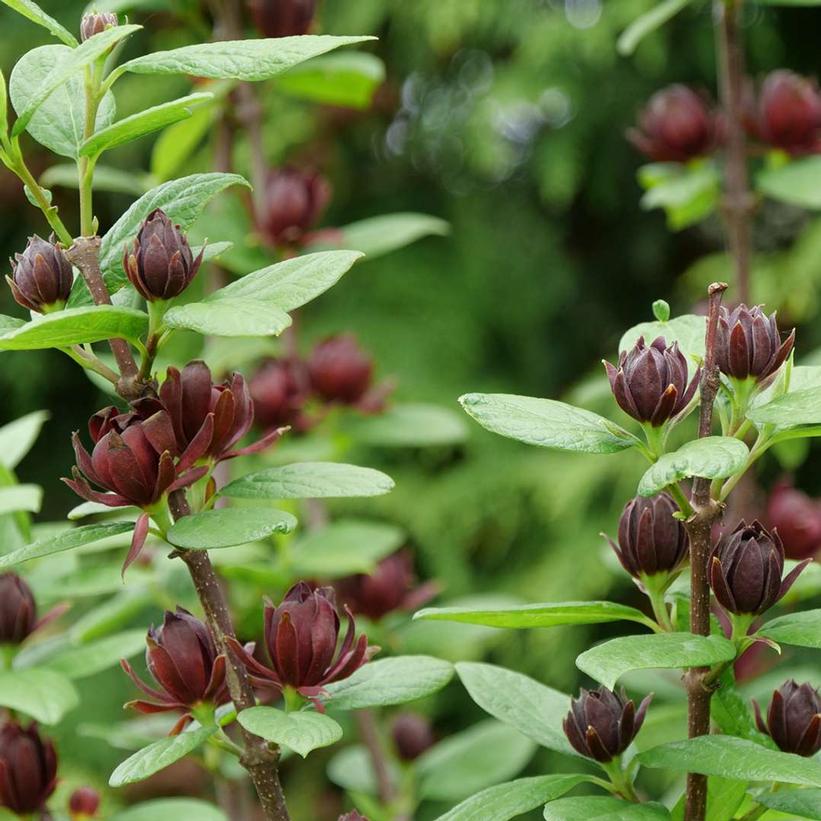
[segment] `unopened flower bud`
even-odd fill
[[[640,337],[631,350],[620,354],[617,368],[608,362],[604,363],[615,399],[622,409],[639,422],[648,422],[653,426],[659,426],[682,411],[694,396],[700,377],[698,370],[688,385],[688,368],[687,361],[676,343],[667,348],[664,338],[659,337],[649,346],[645,345],[644,337]]]
[[[84,15],[81,22],[81,40],[84,41],[97,34],[109,28],[115,27],[119,25],[119,20],[117,14],[112,12],[98,12]]]
[[[31,590],[24,580],[14,573],[8,572],[0,575],[0,645],[5,644],[17,645],[23,642],[35,629],[37,622],[36,604]]]
[[[355,404],[364,397],[371,385],[373,370],[373,360],[359,345],[355,337],[349,333],[327,338],[315,347],[308,361],[308,369],[312,389],[326,401],[334,401],[346,404]]]
[[[174,225],[161,209],[156,209],[144,220],[130,250],[126,248],[123,261],[124,268],[132,285],[148,301],[172,299],[184,291],[196,275],[203,258],[203,251],[194,259],[187,239],[178,226]]]
[[[764,142],[794,155],[815,153],[821,150],[821,94],[816,83],[812,79],[803,77],[788,70],[781,69],[772,72],[766,77],[762,85],[753,122],[754,135]]]
[[[306,34],[310,28],[315,12],[316,0],[250,0],[249,5],[255,24],[261,33],[266,37],[278,37],[302,35]]]
[[[62,307],[70,295],[73,282],[72,267],[59,244],[55,242],[53,235],[50,242],[35,235],[29,238],[26,249],[22,254],[17,253],[10,262],[12,266],[12,277],[6,276],[6,280],[11,288],[14,299],[23,307],[33,311],[43,313],[51,309]]]
[[[756,721],[759,729],[771,737],[781,751],[807,757],[814,756],[821,748],[821,695],[808,683],[799,685],[792,679],[782,684],[773,694],[765,724],[758,704],[754,702]]]
[[[622,753],[637,735],[643,723],[648,705],[652,699],[652,694],[647,696],[636,709],[634,702],[628,699],[624,691],[614,692],[603,686],[593,691],[582,689],[578,699],[571,699],[571,709],[562,723],[564,732],[574,749],[582,755],[605,764]]]
[[[293,359],[270,359],[263,364],[250,380],[249,387],[254,406],[254,417],[258,426],[264,430],[274,429],[286,425],[290,425],[301,431],[307,424],[303,412],[309,390],[307,371],[303,363]]]
[[[257,216],[259,227],[267,240],[275,246],[292,246],[301,244],[306,234],[315,226],[330,200],[331,190],[328,181],[320,174],[289,167],[269,171],[265,185],[262,210]]]
[[[767,515],[770,527],[776,529],[782,541],[786,557],[792,559],[802,559],[812,556],[821,549],[821,505],[818,500],[812,498],[802,491],[794,487],[789,482],[783,481],[774,487],[768,500]]]
[[[56,788],[57,758],[53,744],[41,737],[34,722],[27,728],[9,719],[0,729],[0,807],[4,807],[19,815],[29,815],[43,810],[46,802]]]
[[[409,712],[402,712],[394,719],[391,729],[392,738],[398,754],[403,761],[413,761],[433,746],[435,740],[430,721],[424,716]]]
[[[100,797],[98,792],[91,787],[86,786],[76,789],[71,795],[69,801],[69,810],[71,821],[84,821],[95,817],[99,808],[100,802]]]

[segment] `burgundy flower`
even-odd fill
[[[142,682],[125,659],[121,660],[122,667],[136,685],[154,701],[135,700],[126,705],[145,713],[153,713],[182,710],[185,714],[171,733],[180,732],[191,719],[190,709],[203,702],[220,705],[229,699],[225,677],[225,657],[217,652],[212,636],[206,625],[178,605],[175,613],[166,610],[163,625],[157,629],[153,627],[148,631],[146,659],[149,671],[161,689],[151,687]]]
[[[682,411],[694,396],[700,377],[700,369],[687,384],[688,370],[687,361],[675,342],[668,348],[663,337],[656,338],[649,347],[645,345],[644,337],[640,337],[630,352],[621,352],[617,368],[608,362],[604,362],[612,391],[619,406],[627,413],[639,422],[648,422],[653,426],[659,426]]]
[[[57,759],[53,744],[40,736],[34,723],[25,728],[13,721],[7,721],[0,729],[0,806],[20,815],[29,814],[41,811],[56,787]]]
[[[300,431],[305,430],[309,425],[304,413],[304,408],[308,395],[308,386],[307,373],[302,362],[294,359],[270,359],[261,366],[251,379],[249,387],[254,406],[254,415],[257,423],[264,431],[286,426],[291,426]]]
[[[278,37],[304,35],[309,31],[316,10],[316,0],[249,0],[249,6],[254,22],[258,29],[264,36],[273,38]]]
[[[639,116],[638,127],[627,131],[627,138],[635,147],[651,160],[658,162],[674,162],[683,163],[695,158],[711,154],[719,144],[721,136],[720,120],[706,97],[683,85],[677,84],[655,92]]]
[[[389,613],[399,610],[413,610],[421,606],[436,594],[438,586],[432,581],[417,588],[413,568],[413,560],[409,551],[405,550],[393,554],[382,560],[371,574],[358,574],[339,581],[335,586],[340,599],[354,614],[361,614],[374,621],[378,621]]]
[[[405,761],[413,761],[434,745],[435,739],[431,725],[427,718],[419,714],[408,712],[400,712],[392,722],[391,733],[395,747],[400,758]]]
[[[754,702],[757,726],[761,731],[771,736],[781,751],[807,757],[814,756],[821,748],[821,695],[808,683],[799,685],[792,679],[782,684],[773,694],[765,724],[758,704]]]
[[[353,405],[363,399],[371,385],[373,369],[373,360],[359,345],[353,334],[341,334],[327,338],[315,347],[308,361],[308,369],[312,389],[322,398],[327,401],[334,401]]]
[[[112,12],[102,12],[100,13],[91,13],[83,16],[81,22],[81,40],[83,42],[96,34],[100,33],[108,28],[116,27],[120,24],[117,14]]]
[[[582,688],[579,699],[571,699],[571,709],[562,723],[564,732],[574,749],[582,755],[606,764],[626,749],[638,733],[643,723],[648,705],[652,699],[652,694],[646,696],[637,709],[633,701],[628,699],[623,689],[618,694],[603,686],[591,692]]]
[[[9,572],[0,574],[0,644],[8,644],[17,645],[23,642],[37,627],[36,604],[31,590],[24,580],[14,573]]]
[[[123,266],[133,286],[148,301],[167,300],[179,295],[187,288],[199,269],[203,256],[203,251],[194,259],[187,238],[181,232],[180,227],[173,224],[162,209],[157,208],[144,220],[130,250],[125,248]]]
[[[290,686],[307,698],[316,699],[324,685],[347,678],[367,661],[379,648],[368,646],[365,634],[356,639],[354,618],[347,609],[348,627],[340,648],[336,650],[341,626],[332,588],[318,588],[314,591],[306,582],[298,582],[287,592],[281,604],[276,607],[269,603],[264,610],[264,636],[271,666],[266,668],[234,641],[230,641],[232,647],[245,661],[255,685],[280,689]]]
[[[751,123],[753,136],[793,155],[816,153],[821,149],[821,94],[815,81],[784,69],[779,69],[768,74],[762,85]]]
[[[21,306],[32,311],[43,313],[49,309],[62,307],[70,295],[73,282],[72,266],[66,258],[62,248],[53,236],[47,241],[35,235],[29,238],[26,249],[22,254],[17,253],[10,262],[12,266],[12,277],[5,276],[14,298]]]
[[[281,434],[281,430],[275,430],[253,445],[239,450],[233,448],[250,429],[254,420],[254,407],[250,392],[242,375],[235,373],[221,384],[213,384],[210,370],[204,362],[198,360],[188,364],[181,372],[171,366],[159,392],[160,400],[172,421],[178,449],[182,452],[188,450],[194,461],[204,458],[219,461],[262,450],[273,442]]]
[[[758,305],[749,309],[744,303],[731,310],[721,306],[716,339],[716,363],[723,374],[741,380],[751,378],[762,381],[774,375],[788,357],[793,348],[795,337],[795,329],[782,343],[774,311],[768,318]]]
[[[90,787],[87,786],[76,789],[71,795],[69,801],[69,811],[72,821],[82,821],[95,817],[99,808],[100,802],[100,797],[98,792]]]
[[[276,246],[292,246],[301,244],[310,230],[315,226],[330,200],[331,190],[328,181],[320,174],[291,167],[283,167],[269,172],[265,185],[263,210],[257,216],[260,229],[268,241]]]
[[[821,549],[821,504],[785,480],[778,483],[773,489],[768,500],[767,515],[769,526],[777,530],[783,544],[786,557],[792,559],[802,559],[812,556]]]
[[[749,526],[742,520],[735,530],[721,537],[713,549],[709,561],[710,583],[717,600],[728,611],[735,614],[761,614],[775,604],[789,589],[809,561],[802,562],[782,580],[785,559],[783,546],[776,531],[770,533],[756,520]]]

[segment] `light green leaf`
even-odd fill
[[[5,671],[0,672],[0,706],[24,713],[39,722],[50,725],[57,724],[63,716],[79,704],[79,696],[73,685],[65,676],[51,670],[32,668],[34,669]]]
[[[789,613],[771,620],[760,627],[757,633],[780,644],[784,644],[821,649],[821,609]]]
[[[337,578],[357,573],[370,573],[381,559],[399,549],[407,538],[404,531],[396,526],[388,523],[353,520],[338,520],[323,528],[309,533],[294,544],[292,550],[293,574],[300,577],[319,577],[325,579]]]
[[[524,629],[574,624],[592,624],[626,620],[648,625],[650,621],[640,610],[623,605],[605,601],[565,602],[521,605],[517,606],[481,609],[461,607],[426,608],[415,614],[414,619],[449,621],[503,628]]]
[[[691,0],[663,0],[648,11],[636,18],[621,35],[617,42],[617,48],[620,54],[627,56],[632,54],[641,40],[646,36],[661,27],[688,5]]]
[[[758,425],[767,424],[773,424],[786,428],[807,424],[812,425],[821,424],[821,386],[797,390],[792,390],[769,402],[756,406],[749,410],[747,414],[750,419]]]
[[[659,493],[668,486],[686,478],[697,477],[712,479],[728,477],[742,470],[746,463],[749,453],[747,446],[741,440],[731,437],[711,436],[686,442],[676,451],[664,454],[644,474],[639,482],[638,493],[643,496],[651,496]]]
[[[490,787],[472,796],[443,815],[439,816],[435,821],[487,821],[490,817],[496,821],[506,821],[523,814],[559,797],[587,779],[584,775],[560,775],[556,774],[523,778]]]
[[[35,411],[6,424],[0,428],[0,464],[10,470],[14,469],[31,449],[49,415],[48,411]]]
[[[810,788],[806,789],[782,789],[777,792],[763,790],[755,793],[753,797],[759,804],[790,816],[796,816],[817,821],[821,820],[821,788]]]
[[[647,210],[661,208],[665,211],[668,227],[675,232],[700,222],[716,210],[719,203],[721,187],[721,177],[714,163],[706,162],[698,165],[684,165],[676,163],[654,163],[640,167],[638,175],[639,183],[646,191],[641,200],[641,207]]]
[[[28,350],[67,347],[75,344],[90,343],[116,338],[138,341],[148,330],[148,315],[136,309],[106,305],[66,309],[39,317],[14,330],[0,336],[0,350]]]
[[[589,453],[613,453],[632,447],[636,440],[614,423],[592,412],[555,400],[504,394],[473,394],[463,395],[459,400],[466,412],[489,431],[529,444],[562,450]]]
[[[678,341],[679,347],[688,359],[695,357],[701,360],[704,356],[706,326],[705,317],[696,315],[682,315],[665,322],[655,321],[640,323],[626,331],[619,343],[619,351],[629,351],[635,344],[639,337],[643,337],[648,345],[658,337],[663,337],[668,346]]]
[[[665,633],[661,634],[620,637],[597,645],[581,654],[576,660],[576,666],[597,681],[612,689],[622,675],[632,670],[666,668],[681,668],[693,666],[707,666],[734,659],[736,654],[735,645],[730,641],[720,636],[702,636],[689,633]]]
[[[72,47],[77,46],[78,42],[74,36],[57,21],[40,8],[33,0],[1,0],[5,5],[35,23],[47,29],[51,34],[59,39],[67,46]]]
[[[277,78],[277,88],[292,96],[322,104],[361,109],[367,108],[371,103],[374,94],[384,80],[386,70],[383,63],[377,56],[364,52],[354,51],[321,56],[296,66]]]
[[[38,513],[41,508],[43,492],[42,487],[32,484],[21,484],[7,487],[0,487],[0,515],[13,512],[22,511],[33,513]]]
[[[150,176],[133,171],[124,171],[114,167],[97,164],[94,171],[93,190],[127,194],[133,196],[140,196],[148,191],[154,183]],[[76,164],[58,164],[48,168],[40,177],[40,184],[47,188],[57,186],[75,189],[79,188],[78,175]],[[42,113],[45,106],[38,113]]]
[[[188,821],[188,819],[199,821],[228,821],[227,817],[223,811],[214,805],[192,798],[161,798],[142,802],[116,813],[111,817],[109,821]]]
[[[342,423],[342,430],[359,444],[377,447],[438,447],[451,446],[464,441],[468,434],[468,428],[462,416],[448,408],[419,403],[403,403],[390,405],[384,412],[374,415],[349,415]]]
[[[514,728],[548,749],[576,756],[562,729],[562,722],[570,708],[570,697],[544,685],[525,675],[491,664],[468,662],[460,662],[455,665],[457,674],[474,702],[491,715]]]
[[[205,335],[225,337],[242,337],[277,336],[291,325],[291,317],[274,303],[248,299],[215,299],[172,307],[165,315],[163,321],[166,326],[171,328],[192,330]]]
[[[454,668],[450,662],[428,656],[410,655],[377,660],[363,666],[347,679],[329,684],[323,688],[326,694],[322,696],[326,704],[334,710],[352,710],[380,706],[402,704],[425,697],[443,688],[453,678]]]
[[[794,160],[782,166],[764,169],[757,177],[756,182],[758,189],[771,198],[811,210],[821,209],[821,156],[811,156]]]
[[[328,778],[336,785],[353,793],[360,793],[373,796],[377,795],[379,791],[378,783],[367,748],[362,745],[356,744],[345,746],[333,755],[329,762],[326,770]],[[385,760],[386,768],[393,784],[399,784],[401,777],[399,769],[393,761]]]
[[[369,260],[402,248],[428,236],[446,236],[450,230],[448,223],[439,218],[424,213],[399,213],[382,215],[361,220],[338,229],[340,234],[339,247],[351,248],[363,252]]]
[[[451,736],[432,747],[416,760],[415,769],[418,775],[420,796],[425,799],[439,801],[459,801],[488,786],[505,780],[520,772],[532,757],[536,747],[533,741],[509,726],[493,720],[487,720],[457,734]]]
[[[247,299],[276,303],[283,311],[291,311],[312,300],[336,283],[363,255],[355,251],[331,251],[304,255],[272,265],[249,274],[212,294],[208,301]]]
[[[221,495],[236,498],[265,499],[288,499],[366,497],[381,495],[390,492],[394,486],[393,480],[382,472],[369,468],[346,464],[325,462],[306,462],[271,468],[246,475],[228,484],[220,490]]]
[[[192,116],[165,129],[155,142],[152,149],[150,167],[152,176],[159,181],[171,180],[189,159],[211,129],[215,118],[218,114],[218,107],[211,105],[203,105],[194,110]]]
[[[134,522],[114,522],[103,524],[94,524],[70,529],[53,536],[45,538],[7,554],[0,556],[0,569],[14,566],[32,559],[39,558],[93,543],[109,537],[119,535],[133,530]]]
[[[634,804],[611,796],[582,796],[578,797],[564,798],[546,804],[543,817],[548,821],[669,821],[671,815],[662,805],[653,803]]]
[[[244,544],[267,538],[275,533],[288,533],[298,525],[296,519],[289,513],[268,508],[225,508],[197,513],[179,519],[168,531],[167,539],[173,545],[190,549],[214,549]]]
[[[26,128],[33,138],[43,145],[61,156],[76,159],[84,138],[85,102],[84,83],[82,75],[77,74],[72,76],[57,88],[42,103],[32,117]],[[36,48],[24,54],[15,66],[10,77],[9,92],[12,103],[17,112],[24,111],[29,104],[33,94],[60,63],[73,53],[73,49],[60,45],[49,45]],[[100,102],[96,118],[96,129],[105,128],[114,120],[116,109],[116,102],[113,94],[108,92]],[[73,170],[75,179],[78,171],[75,165]]]
[[[146,633],[144,629],[136,629],[119,633],[85,644],[70,644],[61,651],[49,657],[45,663],[46,667],[64,675],[70,679],[82,679],[96,674],[119,664],[119,660],[130,658],[145,650]]]
[[[213,95],[209,93],[194,93],[181,98],[160,104],[120,120],[98,131],[80,146],[80,156],[97,157],[103,152],[132,141],[152,132],[191,116],[193,107],[213,99]]]
[[[260,706],[241,711],[238,715],[238,721],[247,730],[273,743],[283,745],[295,751],[304,758],[313,750],[331,745],[342,738],[343,732],[338,723],[326,715],[314,711],[285,712],[272,707]]]
[[[4,315],[0,315],[0,335],[8,331],[16,329],[25,324],[24,320],[14,317]]]
[[[143,780],[165,768],[191,752],[202,744],[218,730],[216,726],[201,726],[194,724],[179,735],[163,738],[140,750],[120,764],[110,776],[109,783],[110,787],[118,787]]]
[[[18,111],[18,118],[12,129],[12,135],[17,136],[24,130],[41,104],[61,85],[86,66],[94,62],[118,43],[143,27],[130,24],[110,28],[93,36],[75,48],[67,51],[46,76],[31,92],[27,103],[23,111]]]
[[[730,736],[708,735],[658,746],[639,754],[638,759],[644,766],[683,772],[692,772],[746,781],[774,781],[807,786],[821,786],[821,761],[765,748],[751,741]]]
[[[736,817],[736,812],[746,800],[748,782],[710,776],[707,780],[707,803],[705,821],[727,821]],[[684,821],[686,806],[686,790],[671,810],[671,818],[675,821]]]

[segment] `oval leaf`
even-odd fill
[[[772,401],[750,409],[747,414],[750,419],[757,424],[774,424],[782,428],[787,428],[807,424],[813,425],[821,424],[821,387],[813,387],[801,390],[792,390]]]
[[[373,217],[352,223],[339,229],[338,246],[354,249],[367,255],[369,260],[402,248],[428,236],[446,236],[450,230],[448,223],[441,219],[427,214],[413,213],[396,213]]]
[[[682,315],[665,322],[653,321],[641,323],[626,331],[619,342],[619,352],[628,351],[635,345],[639,337],[643,337],[648,344],[659,337],[663,337],[668,345],[677,342],[682,352],[689,358],[695,357],[703,360],[705,347],[706,320],[704,316],[694,315]]]
[[[637,804],[608,796],[579,796],[581,797],[562,798],[546,805],[544,811],[545,821],[670,821],[670,813],[660,804]]]
[[[775,199],[812,210],[821,209],[821,157],[812,156],[791,161],[779,167],[765,169],[757,176],[756,185],[764,194]],[[781,0],[781,4],[786,4],[786,0]],[[813,6],[818,0],[813,0]]]
[[[51,537],[44,538],[10,553],[0,556],[0,569],[14,566],[23,562],[93,543],[112,536],[116,536],[134,530],[134,522],[114,522],[103,524],[94,524],[70,529]]]
[[[223,810],[200,800],[188,798],[162,798],[139,803],[111,816],[110,821],[180,821],[191,819],[198,821],[229,821]]]
[[[393,405],[377,415],[350,415],[342,422],[342,430],[359,444],[381,447],[425,447],[450,446],[464,441],[469,433],[462,417],[450,409],[422,403],[402,403]]]
[[[5,5],[35,23],[45,28],[52,34],[68,46],[73,47],[78,45],[76,38],[56,20],[46,13],[32,0],[1,0]]]
[[[248,299],[220,299],[185,304],[171,308],[165,315],[163,321],[164,325],[171,328],[192,330],[205,335],[228,337],[240,337],[277,336],[291,325],[291,317],[274,303]]]
[[[22,484],[5,487],[0,487],[0,515],[7,513],[22,511],[36,513],[40,511],[42,500],[43,491],[40,486],[31,484]]]
[[[275,708],[262,706],[251,708],[238,713],[238,722],[250,732],[276,744],[281,744],[295,751],[304,758],[315,749],[332,745],[342,737],[342,727],[328,716],[314,711],[285,712]]]
[[[811,788],[807,789],[782,789],[777,792],[763,791],[754,794],[755,801],[766,807],[791,816],[821,821],[821,788]]]
[[[167,539],[173,545],[190,549],[213,549],[245,544],[269,537],[275,533],[288,533],[296,527],[297,521],[292,515],[286,512],[265,508],[227,508],[197,513],[180,519],[168,530]]]
[[[35,411],[0,427],[0,464],[12,471],[29,451],[36,440],[44,423],[49,417],[49,413],[45,411]]]
[[[758,634],[779,643],[821,649],[821,609],[790,613],[774,619],[766,623],[758,630]]]
[[[47,668],[62,674],[71,679],[82,679],[96,674],[119,664],[119,660],[130,658],[145,650],[146,633],[144,629],[121,632],[84,645],[71,644],[48,658],[44,663]]]
[[[79,695],[71,682],[63,675],[52,670],[34,668],[25,670],[0,671],[0,706],[21,712],[42,723],[51,725],[59,723],[63,716],[79,704]]]

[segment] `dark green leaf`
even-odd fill
[[[227,817],[221,809],[203,801],[190,798],[164,798],[145,801],[116,813],[111,817],[110,821],[195,821],[228,821]]]
[[[760,191],[774,199],[804,208],[816,210],[821,208],[821,157],[811,156],[794,160],[784,165],[763,170],[758,176],[756,182]]]
[[[821,818],[821,788],[811,788],[807,789],[782,789],[777,792],[763,791],[755,792],[754,797],[759,804],[790,816],[796,816],[817,821]]]
[[[134,527],[134,522],[115,522],[103,524],[95,524],[69,529],[54,536],[48,537],[0,557],[0,569],[14,566],[29,560],[50,555],[93,543],[109,537],[118,535],[132,531]]]
[[[245,729],[273,743],[283,745],[295,751],[304,758],[313,750],[331,745],[342,738],[342,727],[328,716],[314,711],[285,712],[272,707],[260,706],[241,711],[238,715],[238,721]]]
[[[663,0],[651,9],[635,19],[622,34],[617,41],[617,46],[619,53],[625,56],[631,55],[642,39],[665,24],[689,4],[692,0]]]
[[[4,671],[0,671],[0,706],[21,712],[39,722],[50,725],[57,724],[63,716],[79,704],[79,696],[72,683],[63,675],[52,670],[33,668],[33,669]]]
[[[821,649],[821,609],[791,613],[778,617],[764,624],[757,632],[761,635],[778,643]]]
[[[62,41],[66,46],[73,47],[78,44],[76,38],[56,20],[46,13],[32,0],[1,0],[5,5],[35,23],[45,28],[53,35]]]
[[[291,325],[291,317],[273,302],[255,300],[247,299],[217,299],[191,303],[173,307],[165,314],[163,321],[166,326],[171,328],[192,330],[205,335],[224,337],[242,337],[277,336]]]
[[[288,533],[298,525],[296,519],[289,513],[268,508],[253,508],[227,508],[207,511],[190,515],[180,519],[168,530],[167,539],[173,545],[190,549],[214,549],[244,544],[267,538],[275,533]]]
[[[448,408],[418,403],[393,404],[383,412],[375,415],[349,415],[342,423],[343,431],[359,444],[377,447],[424,447],[451,446],[466,440],[469,431],[462,416]]]
[[[41,428],[49,417],[49,413],[45,411],[35,411],[0,427],[0,464],[12,471],[27,454],[39,435]]]
[[[548,803],[544,810],[544,818],[548,821],[669,821],[670,817],[669,812],[660,804],[638,804],[627,802],[617,798],[606,796],[583,796],[579,797],[564,798]]]

